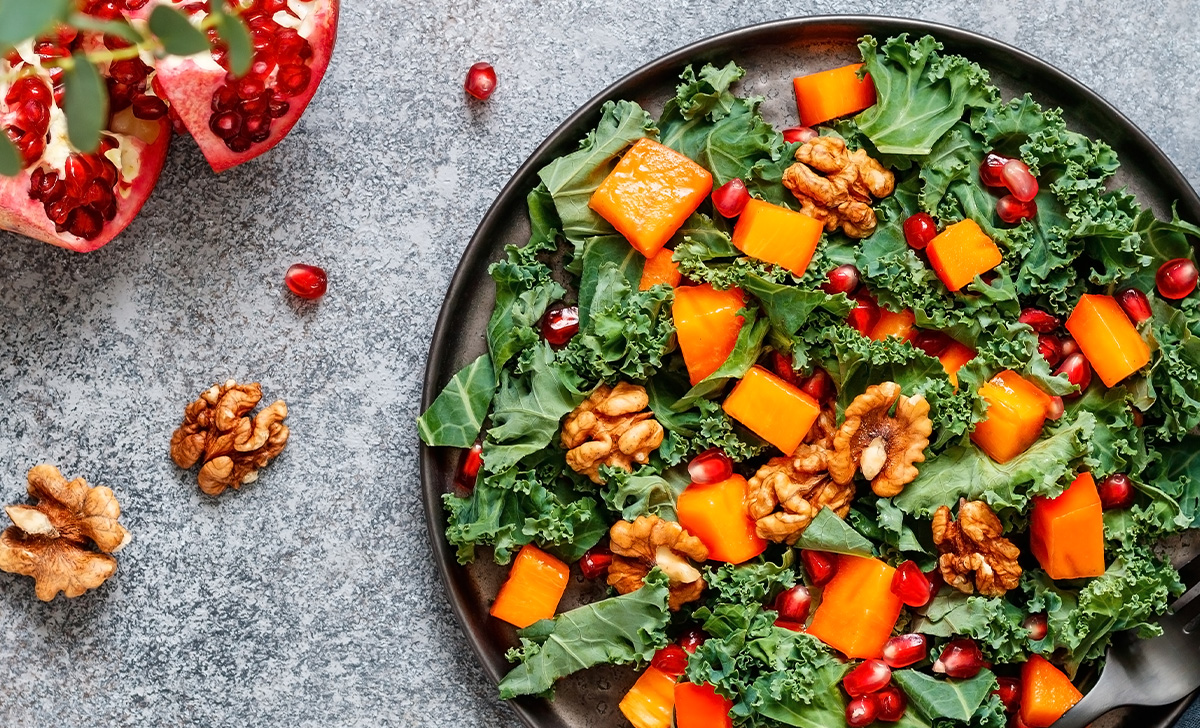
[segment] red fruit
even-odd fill
[[[910,343],[930,357],[937,358],[943,353],[952,341],[950,337],[940,331],[926,330],[921,330],[912,338]]]
[[[298,263],[290,266],[285,275],[285,282],[288,289],[296,296],[307,299],[317,299],[325,295],[327,288],[327,274],[321,267]]]
[[[905,604],[911,607],[924,607],[930,600],[930,582],[914,561],[909,560],[902,563],[896,569],[891,582],[891,591]]]
[[[707,640],[708,636],[705,632],[697,628],[693,628],[682,633],[676,642],[689,654],[693,653]]]
[[[880,319],[880,309],[874,298],[867,291],[859,291],[853,298],[857,303],[856,307],[851,311],[846,322],[864,336],[868,335]]]
[[[224,45],[219,43],[212,55],[217,64],[188,57],[168,57],[157,61],[154,89],[169,105],[173,114],[194,138],[213,169],[219,172],[258,156],[282,140],[295,125],[315,93],[328,67],[336,36],[340,0],[315,0],[309,3],[293,3],[286,12],[299,12],[295,29],[274,21],[273,3],[254,3],[240,14],[251,30],[256,49],[253,68],[267,71],[267,75],[248,75],[238,80],[220,64],[228,62]],[[195,18],[207,15],[207,3],[190,3],[181,8]],[[214,117],[223,112],[234,112],[217,123]]]
[[[1042,334],[1050,334],[1057,330],[1061,325],[1061,321],[1055,316],[1045,311],[1035,308],[1026,308],[1021,311],[1017,322],[1029,325],[1036,332]]]
[[[1060,340],[1060,346],[1062,354],[1064,358],[1076,353],[1080,353],[1080,348],[1073,338],[1069,337],[1062,337]]]
[[[613,556],[610,550],[599,546],[595,546],[587,551],[580,560],[579,565],[584,577],[590,580],[594,580],[606,574],[613,560]]]
[[[894,685],[890,685],[877,692],[875,696],[880,706],[877,720],[888,722],[897,722],[902,718],[907,707],[907,699],[902,691]]]
[[[1024,162],[1018,159],[1011,159],[1001,169],[1001,176],[1005,185],[1016,199],[1022,202],[1032,201],[1038,193],[1038,182]]]
[[[987,665],[978,646],[973,639],[966,638],[958,638],[947,643],[938,659],[933,663],[932,672],[944,674],[951,678],[966,679],[974,677]]]
[[[473,97],[480,100],[487,100],[495,90],[497,83],[497,77],[494,69],[491,64],[484,62],[478,62],[471,66],[464,82],[464,90]]]
[[[903,224],[903,230],[907,245],[916,250],[924,250],[930,241],[937,236],[937,226],[933,218],[928,213],[920,212],[907,218]]]
[[[836,555],[821,551],[807,550],[801,550],[801,558],[807,575],[811,584],[815,586],[823,586],[837,573],[837,560]]]
[[[851,699],[847,704],[845,711],[846,724],[851,728],[864,728],[874,722],[878,717],[880,709],[878,699],[873,695],[863,695]]]
[[[1003,704],[1005,713],[1011,715],[1015,713],[1019,707],[1021,694],[1021,682],[1018,678],[1006,677],[997,677],[998,687],[995,692],[998,696]]]
[[[856,267],[850,264],[844,264],[829,271],[827,275],[827,282],[820,287],[824,292],[831,295],[842,293],[850,295],[858,288],[860,280],[859,272]]]
[[[883,661],[876,659],[866,659],[843,677],[843,686],[847,693],[853,697],[873,693],[885,687],[891,681],[891,670]]]
[[[1092,373],[1091,368],[1083,354],[1076,352],[1065,357],[1060,365],[1054,372],[1055,376],[1065,373],[1070,383],[1079,386],[1079,391],[1065,396],[1071,397],[1079,396],[1086,390],[1091,381]]]
[[[929,646],[927,636],[916,633],[907,633],[892,637],[885,644],[882,651],[882,659],[889,667],[897,669],[909,666],[923,660],[927,657]]]
[[[712,192],[712,200],[715,210],[724,217],[729,218],[737,217],[743,210],[750,197],[743,179],[734,178]]]
[[[805,143],[819,136],[818,132],[811,128],[802,126],[788,128],[781,131],[783,138],[786,143]]]
[[[1034,641],[1039,641],[1045,638],[1048,632],[1048,621],[1045,613],[1033,613],[1026,617],[1022,622],[1022,626],[1029,631],[1029,638]]]
[[[574,306],[560,306],[550,309],[544,316],[541,323],[541,332],[544,339],[553,347],[558,348],[566,345],[579,329],[578,308]]]
[[[1004,166],[1010,161],[1010,158],[994,153],[989,153],[985,157],[980,167],[980,177],[981,181],[985,186],[994,187],[1003,187],[1005,183],[1003,179],[1002,172]]]
[[[1051,397],[1046,409],[1046,418],[1052,421],[1056,421],[1061,418],[1065,411],[1065,406],[1062,397],[1056,395]]]
[[[651,661],[652,666],[673,677],[677,677],[685,673],[689,657],[687,652],[677,644],[668,644],[657,651]]]
[[[796,632],[805,632],[805,627],[803,623],[789,621],[777,618],[773,624],[774,626]]]
[[[457,486],[468,493],[474,489],[479,471],[482,465],[482,456],[483,444],[481,439],[475,442],[472,447],[465,452],[459,465],[455,480]]]
[[[733,463],[726,453],[720,448],[711,448],[696,456],[688,465],[688,471],[692,482],[703,484],[716,483],[729,479],[733,473]]]
[[[777,376],[791,384],[798,386],[799,382],[798,376],[793,367],[791,358],[777,351],[772,351],[770,358],[771,369]]]
[[[1050,367],[1054,367],[1062,361],[1062,347],[1061,342],[1057,337],[1047,334],[1041,334],[1038,338],[1038,351],[1047,362]]]
[[[832,399],[836,394],[833,382],[828,373],[823,368],[815,368],[814,372],[800,383],[799,388],[819,403],[823,403]]]
[[[1012,195],[1006,195],[998,200],[996,207],[997,214],[1004,222],[1012,224],[1018,223],[1024,219],[1033,219],[1037,213],[1036,201],[1021,201]]]
[[[793,623],[802,624],[807,621],[811,605],[811,596],[807,587],[802,584],[798,584],[779,594],[776,598],[773,606],[781,621]]]
[[[1199,274],[1196,265],[1191,261],[1185,258],[1175,258],[1161,265],[1156,274],[1156,285],[1159,292],[1163,297],[1174,300],[1181,299],[1191,294],[1196,288]]]
[[[1098,490],[1103,510],[1126,509],[1133,505],[1135,492],[1132,482],[1128,476],[1122,473],[1118,473],[1107,476],[1099,483]]]
[[[1152,313],[1148,299],[1143,292],[1135,288],[1126,288],[1117,293],[1116,299],[1123,310],[1135,324],[1140,324],[1152,317]]]

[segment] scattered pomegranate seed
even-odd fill
[[[849,325],[866,337],[878,322],[880,317],[880,309],[873,296],[865,291],[859,291],[853,297],[857,304],[855,308],[851,311],[847,319]]]
[[[1061,342],[1057,337],[1047,334],[1039,334],[1037,350],[1047,362],[1050,367],[1058,365],[1062,360],[1062,347]]]
[[[1064,358],[1076,353],[1080,353],[1081,351],[1076,341],[1070,337],[1062,337],[1060,340],[1061,351]]]
[[[836,393],[832,379],[824,369],[817,367],[814,372],[800,383],[800,389],[819,403],[823,403],[832,399]]]
[[[852,294],[857,290],[860,280],[860,274],[856,267],[851,264],[845,264],[830,270],[827,274],[827,282],[820,287],[826,293],[832,295],[843,293],[848,295]]]
[[[1135,324],[1140,324],[1152,317],[1152,313],[1148,299],[1143,292],[1135,288],[1126,288],[1117,293],[1116,299],[1123,310]]]
[[[1108,476],[1101,481],[1098,487],[1099,495],[1103,510],[1126,509],[1133,505],[1135,492],[1132,482],[1126,474],[1117,473]]]
[[[805,632],[805,627],[803,623],[796,622],[785,620],[781,618],[777,618],[773,624],[774,626],[796,632]]]
[[[888,722],[898,722],[903,716],[907,707],[907,699],[903,692],[895,685],[889,685],[875,694],[880,707],[877,720]]]
[[[1022,202],[1032,201],[1038,193],[1038,182],[1024,162],[1018,159],[1012,159],[1001,168],[1001,176],[1005,185],[1016,199]]]
[[[454,483],[461,489],[468,492],[474,489],[479,471],[482,465],[482,454],[483,446],[482,439],[475,442],[465,453],[461,459]]]
[[[944,579],[941,574],[939,567],[936,566],[924,574],[930,583],[930,598],[931,600],[937,596],[942,587],[945,583]]]
[[[734,178],[712,192],[712,200],[715,210],[724,217],[729,218],[737,217],[743,210],[746,204],[751,199],[743,179]]]
[[[1065,412],[1065,405],[1061,396],[1051,396],[1046,408],[1046,418],[1052,421],[1056,421],[1060,419]]]
[[[1016,712],[1020,704],[1021,688],[1021,682],[1019,679],[1010,677],[997,677],[998,687],[995,692],[998,696],[1003,704],[1005,713],[1010,715]]]
[[[930,241],[936,237],[937,233],[936,223],[930,215],[924,212],[919,212],[907,218],[903,224],[903,230],[906,242],[912,248],[916,250],[924,250]]]
[[[943,332],[930,330],[921,330],[912,338],[910,343],[930,357],[937,358],[943,353],[953,340]]]
[[[1080,396],[1090,384],[1092,375],[1091,367],[1082,353],[1077,352],[1065,357],[1060,365],[1054,372],[1055,376],[1065,373],[1070,383],[1079,386],[1079,391],[1065,396],[1070,397]]]
[[[781,131],[783,138],[786,143],[805,143],[819,136],[818,132],[811,128],[802,126],[788,128]]]
[[[1037,207],[1034,201],[1021,201],[1011,194],[1001,197],[998,201],[996,207],[997,215],[1005,222],[1011,224],[1019,223],[1021,220],[1034,218],[1037,213]]]
[[[545,315],[541,323],[541,332],[543,337],[552,347],[559,348],[565,346],[579,331],[578,307],[574,306],[558,306],[550,309]]]
[[[892,637],[885,644],[882,650],[882,659],[890,667],[896,669],[903,668],[921,661],[927,657],[929,646],[927,636],[917,633],[907,633]]]
[[[873,695],[863,695],[851,699],[847,704],[845,711],[846,724],[851,728],[864,728],[872,723],[878,718],[880,707],[877,698]]]
[[[1196,266],[1192,261],[1185,258],[1176,258],[1161,265],[1156,274],[1156,285],[1160,294],[1166,298],[1175,300],[1184,298],[1192,293],[1196,288],[1199,275]]]
[[[594,580],[606,574],[613,560],[613,555],[609,549],[599,546],[595,546],[587,551],[580,560],[579,565],[584,577],[589,580]]]
[[[487,100],[495,90],[497,83],[497,78],[494,68],[486,62],[479,62],[470,67],[464,83],[464,88],[467,93],[479,100]]]
[[[285,274],[285,282],[289,290],[298,297],[309,299],[318,299],[325,295],[327,290],[327,274],[321,267],[298,263],[291,266]]]
[[[827,552],[810,550],[801,550],[801,558],[810,582],[815,586],[822,586],[829,582],[836,573],[838,564],[836,555]]]
[[[685,672],[689,658],[687,652],[677,644],[668,644],[657,651],[651,661],[652,666],[673,677],[678,677]]]
[[[733,473],[733,462],[722,449],[714,447],[699,454],[688,465],[688,472],[692,482],[702,484],[717,483],[729,479]]]
[[[708,636],[705,632],[698,628],[693,628],[687,630],[681,634],[676,642],[689,654],[693,653],[707,640]]]
[[[981,181],[985,186],[994,187],[1004,187],[1004,182],[1002,172],[1003,168],[1011,159],[1001,155],[993,153],[989,153],[985,157],[980,167],[979,173]]]
[[[1055,316],[1047,312],[1037,308],[1026,308],[1021,311],[1017,322],[1029,325],[1036,332],[1042,334],[1048,334],[1057,330],[1061,326],[1061,321]]]
[[[891,681],[891,670],[882,660],[874,659],[866,659],[844,676],[843,681],[843,687],[850,696],[854,697],[874,693],[886,686]]]
[[[908,560],[899,565],[894,572],[890,588],[893,594],[899,597],[904,604],[917,608],[925,606],[931,599],[929,581],[914,561]]]
[[[1045,638],[1048,632],[1048,621],[1045,613],[1034,613],[1027,616],[1022,622],[1022,626],[1029,631],[1029,638],[1034,641],[1039,641]]]
[[[962,679],[973,678],[987,665],[978,646],[973,639],[966,638],[958,638],[947,643],[939,657],[932,666],[933,672],[944,674],[951,678]]]
[[[802,584],[798,584],[780,593],[776,598],[773,606],[782,621],[801,624],[807,621],[811,605],[811,596],[807,587]]]
[[[772,350],[770,360],[771,368],[775,374],[788,383],[799,386],[799,379],[793,367],[791,358],[780,352]]]

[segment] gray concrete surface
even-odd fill
[[[461,250],[496,192],[532,148],[579,104],[618,77],[676,46],[741,25],[793,15],[841,12],[912,16],[957,25],[1010,42],[1065,69],[1112,101],[1163,147],[1193,185],[1200,183],[1200,64],[1195,1],[1104,5],[1063,0],[878,2],[672,2],[545,0],[539,2],[347,0],[333,66],[307,115],[285,142],[263,158],[216,177],[188,139],[176,139],[156,194],[127,232],[103,250],[83,257],[7,234],[0,239],[0,502],[22,501],[26,469],[44,461],[115,489],[134,537],[109,584],[79,599],[37,602],[29,579],[0,573],[0,724],[11,726],[143,725],[282,726],[516,726],[518,720],[495,697],[448,608],[429,551],[419,498],[414,425],[424,361],[436,312]],[[256,484],[218,499],[207,498],[166,458],[167,441],[189,399],[227,376],[257,381],[291,406],[292,444]],[[297,260],[318,264],[330,271],[330,294],[318,305],[296,303],[281,287],[283,271]],[[482,58],[496,63],[500,88],[487,106],[466,105],[460,86],[466,67]]]

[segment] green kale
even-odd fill
[[[856,498],[846,520],[860,533],[878,545],[884,559],[894,563],[910,559],[915,561],[923,571],[936,567],[936,558],[933,546],[922,543],[918,535],[918,523],[913,517],[908,516],[893,503],[893,499],[861,494]],[[923,528],[921,532],[927,532],[928,528]]]
[[[784,552],[780,563],[774,563],[762,555],[740,565],[724,564],[718,567],[705,567],[705,582],[707,586],[707,602],[713,610],[720,604],[733,604],[751,607],[772,603],[778,594],[792,587],[797,581],[797,575],[793,567],[794,551],[788,550]]]
[[[847,522],[827,507],[821,510],[805,529],[795,544],[795,548],[869,557],[874,556],[875,551],[872,543]]]
[[[1151,301],[1154,314],[1149,322],[1142,325],[1142,333],[1150,339],[1151,349],[1155,353],[1145,378],[1132,384],[1136,404],[1152,418],[1161,422],[1155,429],[1158,436],[1165,441],[1178,440],[1200,425],[1200,333],[1200,312],[1194,303],[1186,308],[1171,306],[1155,298]]]
[[[766,449],[766,444],[733,421],[722,409],[720,403],[704,398],[694,400],[691,407],[678,410],[677,405],[685,390],[686,378],[664,376],[660,375],[649,382],[650,408],[667,433],[658,452],[667,465],[677,465],[690,456],[712,448],[721,448],[734,462],[742,462],[757,456]]]
[[[685,469],[673,468],[660,475],[647,467],[633,473],[623,469],[603,466],[600,471],[605,483],[600,493],[604,503],[624,520],[631,521],[642,515],[656,515],[667,520],[677,520],[675,505],[679,495],[691,482]]]
[[[1014,663],[1023,661],[1029,650],[1029,631],[1021,625],[1025,615],[1017,606],[1003,598],[966,595],[954,589],[946,588],[934,598],[925,610],[910,626],[911,631],[938,637],[968,636],[976,640],[988,659],[998,663]]]
[[[997,686],[994,674],[987,670],[980,671],[974,678],[959,680],[941,679],[910,669],[893,671],[893,679],[908,697],[910,703],[926,720],[935,721],[946,719],[965,723],[970,721]]]
[[[454,376],[430,406],[417,420],[419,436],[426,445],[470,448],[478,437],[497,386],[496,377],[489,354],[484,354],[458,372]]]

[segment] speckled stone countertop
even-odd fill
[[[135,540],[119,555],[119,572],[103,587],[75,600],[36,601],[30,579],[0,573],[0,724],[11,726],[145,725],[332,726],[517,726],[517,718],[497,700],[450,612],[430,554],[419,495],[414,419],[434,319],[462,249],[495,194],[541,139],[597,90],[674,47],[735,27],[796,14],[867,13],[915,17],[956,25],[1002,39],[1065,69],[1111,101],[1161,145],[1193,185],[1200,183],[1198,1],[1128,5],[1053,0],[880,2],[674,2],[543,0],[538,2],[346,0],[333,65],[308,113],[286,141],[260,159],[217,177],[188,139],[177,138],[156,193],[125,235],[85,257],[0,232],[0,502],[21,502],[26,470],[42,461],[115,490]],[[291,408],[292,442],[257,483],[213,500],[167,458],[167,441],[186,403],[211,384],[229,377],[261,381],[268,399],[284,398]],[[317,305],[300,303],[281,288],[282,273],[298,260],[323,265],[330,274],[330,294]],[[496,63],[500,89],[487,105],[467,105],[460,88],[465,69],[480,58]]]

